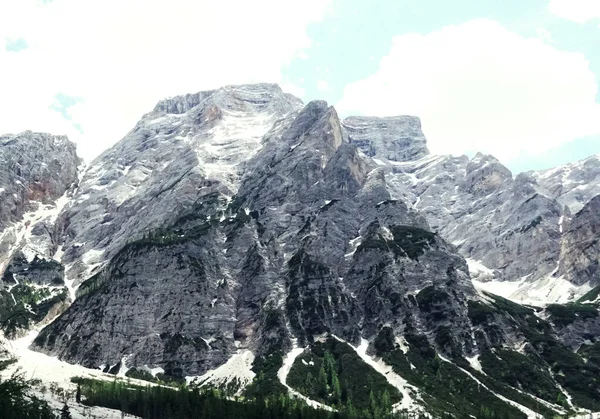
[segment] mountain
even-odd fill
[[[404,200],[426,217],[432,228],[455,245],[470,264],[472,276],[480,287],[520,302],[539,304],[574,301],[592,288],[600,284],[600,276],[566,275],[558,266],[567,263],[565,247],[578,255],[580,251],[569,242],[573,240],[567,229],[571,217],[593,198],[600,176],[600,160],[595,156],[583,162],[564,166],[551,171],[522,173],[515,177],[495,157],[477,154],[474,158],[430,155],[411,161],[397,161],[386,159],[384,150],[375,160],[385,172],[392,197]],[[598,224],[588,212],[583,211],[578,216],[581,223]],[[554,187],[550,179],[560,179],[560,186]]]
[[[61,314],[35,337],[32,349],[68,362],[111,373],[152,380],[183,380],[251,399],[289,393],[317,407],[353,405],[362,412],[374,406],[465,417],[531,417],[535,412],[549,416],[592,407],[600,395],[598,289],[598,198],[594,195],[600,163],[596,158],[549,171],[514,175],[494,157],[478,154],[474,158],[430,155],[417,117],[339,117],[335,109],[323,101],[303,102],[271,84],[232,86],[160,101],[123,139],[92,162],[78,181],[76,156],[69,164],[71,176],[50,200],[60,197],[49,216],[34,219],[48,227],[51,248],[39,247],[31,257],[29,238],[6,258],[4,301],[15,297],[34,318],[12,326],[15,334],[39,321],[38,306],[49,300],[45,294],[24,298],[14,288],[44,283],[46,292],[59,293],[52,314]],[[25,221],[15,215],[6,221],[13,229]],[[52,152],[62,156],[69,145],[56,143]]]
[[[195,204],[200,198],[213,193],[228,199],[235,193],[244,164],[260,147],[262,137],[278,118],[301,107],[300,100],[282,92],[277,86],[259,85],[251,87],[231,87],[163,101],[147,114],[123,140],[91,162],[71,203],[59,216],[63,225],[62,234],[61,261],[66,267],[67,278],[77,284],[96,272],[128,242],[150,230],[169,226],[182,212]]]
[[[27,131],[18,135],[8,135],[0,137],[0,230],[0,275],[6,288],[0,291],[0,315],[8,335],[12,335],[37,323],[54,318],[59,311],[65,308],[67,293],[63,266],[52,258],[58,251],[57,217],[76,187],[81,160],[76,156],[76,146],[63,136],[55,136]]]
[[[5,266],[16,246],[20,246],[24,234],[23,225],[16,225],[24,220],[30,224],[42,216],[41,212],[54,205],[55,201],[62,197],[77,180],[77,168],[80,162],[76,154],[75,145],[65,137],[28,132],[17,135],[0,136],[0,194],[2,201],[0,208],[0,230],[3,234],[0,238],[0,262]],[[38,243],[28,243],[33,247],[32,251],[37,251],[42,254],[52,250],[52,244],[43,243],[44,239],[43,234],[35,234]]]

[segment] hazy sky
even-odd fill
[[[303,0],[223,0],[219,1],[189,0],[0,0],[0,133],[14,133],[28,129],[68,135],[77,142],[80,153],[88,160],[123,137],[158,100],[169,96],[246,82],[274,82],[305,100],[324,99],[336,106],[340,114],[388,115],[409,114],[420,116],[432,153],[474,154],[477,150],[497,156],[515,172],[543,168],[600,153],[600,0]]]

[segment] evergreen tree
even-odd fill
[[[328,396],[329,390],[328,385],[327,374],[324,367],[320,366],[318,378],[319,390],[321,397],[325,398]]]
[[[369,395],[370,405],[370,415],[373,419],[377,419],[379,416],[379,407],[376,399],[372,390],[371,390]]]
[[[311,372],[309,371],[306,376],[306,380],[305,381],[306,385],[305,386],[305,390],[306,392],[310,392],[314,387],[314,378]]]
[[[55,419],[56,415],[52,411],[48,403],[31,395],[31,383],[23,378],[21,374],[14,374],[6,379],[0,379],[0,416],[3,419]],[[8,364],[0,364],[0,370],[5,369]]]
[[[336,375],[334,371],[332,382],[332,388],[334,403],[337,405],[341,404],[342,400],[342,393],[339,381],[337,374]]]
[[[383,412],[384,415],[389,415],[392,411],[392,405],[389,393],[386,389],[383,393],[381,401],[381,408]]]
[[[324,355],[324,358],[325,370],[327,374],[328,382],[331,386],[333,383],[333,378],[334,374],[337,374],[337,367],[335,359],[332,354],[328,351],[326,351]]]

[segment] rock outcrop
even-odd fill
[[[184,211],[177,220],[126,245],[117,251],[106,268],[81,285],[77,299],[67,312],[38,336],[36,348],[91,368],[123,362],[128,366],[155,365],[175,376],[199,375],[221,364],[238,350],[248,348],[260,355],[291,348],[292,336],[306,345],[318,335],[329,331],[357,344],[363,336],[374,338],[383,323],[400,332],[408,326],[399,313],[414,313],[409,322],[434,335],[451,331],[456,337],[452,350],[464,350],[460,342],[469,340],[466,298],[475,296],[466,265],[453,246],[429,231],[426,221],[400,201],[390,199],[383,174],[371,170],[376,166],[345,138],[335,110],[322,101],[310,102],[302,111],[283,118],[264,136],[262,149],[245,163],[245,171],[233,200],[227,204],[231,188],[219,189],[220,183]]]
[[[565,232],[561,249],[560,264],[558,273],[574,284],[581,285],[587,284],[591,287],[600,286],[600,194],[590,201],[576,214],[571,219]]]
[[[412,116],[378,117],[353,116],[343,120],[343,127],[348,133],[349,141],[363,151],[369,157],[386,159],[399,162],[416,160],[429,154],[426,144],[426,139],[421,129],[421,123],[419,118]]]
[[[574,301],[600,283],[598,276],[600,198],[594,196],[597,158],[545,172],[514,175],[493,156],[478,154],[473,157],[431,156],[417,117],[350,117],[341,122],[335,109],[321,100],[305,105],[273,84],[228,86],[160,101],[122,140],[91,163],[78,184],[76,155],[61,175],[49,174],[49,184],[23,187],[23,200],[9,202],[0,221],[22,227],[5,256],[1,302],[21,295],[18,305],[32,315],[12,329],[25,328],[58,311],[45,301],[64,308],[68,288],[74,303],[39,334],[32,348],[72,363],[113,372],[162,370],[166,376],[178,379],[200,376],[244,354],[250,354],[261,381],[265,363],[272,367],[294,348],[315,348],[315,342],[349,342],[365,358],[376,353],[400,377],[424,392],[413,401],[429,405],[432,394],[457,416],[478,413],[470,401],[481,396],[495,407],[514,399],[531,409],[539,409],[536,397],[544,400],[543,414],[562,413],[556,401],[566,388],[577,405],[590,406],[598,393],[600,368],[574,351],[599,339],[596,293],[590,301],[529,308],[485,291],[514,288],[510,299],[531,304]],[[497,373],[512,362],[535,376],[535,386],[520,374],[508,377]],[[435,386],[429,377],[436,377],[467,390],[463,396]],[[6,179],[25,173],[20,168],[31,163],[11,163]],[[514,402],[508,417],[522,417]]]

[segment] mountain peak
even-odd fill
[[[222,106],[226,109],[242,110],[246,107],[250,106],[258,109],[279,103],[291,103],[298,107],[303,105],[301,100],[290,94],[284,93],[279,85],[271,83],[259,83],[255,84],[228,85],[212,90],[201,91],[196,93],[181,95],[165,99],[158,102],[154,109],[153,113],[180,114],[185,113],[207,100],[211,101],[217,105]]]
[[[375,117],[371,116],[351,116],[343,120],[343,126],[348,133],[349,141],[354,144],[370,157],[381,158],[399,162],[417,160],[429,154],[425,137],[421,129],[421,122],[419,118],[414,116]]]

